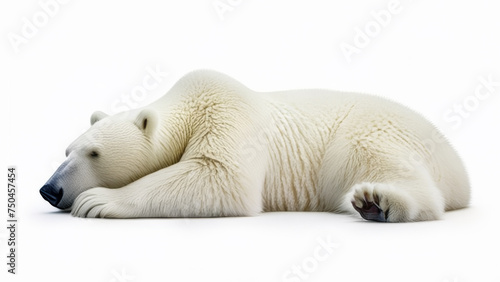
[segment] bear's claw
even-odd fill
[[[355,200],[351,202],[354,208],[364,219],[369,220],[381,222],[387,222],[387,216],[385,216],[389,213],[382,210],[377,202],[377,199],[374,199],[374,201],[368,201],[367,202],[366,197],[363,202],[363,206],[361,208],[357,206],[356,207]]]

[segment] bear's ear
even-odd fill
[[[136,126],[141,130],[143,131],[145,135],[150,136],[154,133],[154,129],[155,130],[158,123],[158,119],[157,114],[155,111],[149,109],[145,109],[140,112],[135,121]]]
[[[108,116],[108,115],[103,112],[99,111],[94,112],[91,116],[90,121],[91,121],[91,125],[92,125],[96,122]]]

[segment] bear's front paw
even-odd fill
[[[353,192],[349,197],[352,205],[356,211],[360,214],[363,219],[382,222],[400,222],[411,221],[413,217],[411,202],[406,196],[404,192],[393,189],[390,185],[381,183],[366,183],[357,184],[352,188]]]
[[[105,217],[113,217],[117,206],[116,202],[117,198],[117,190],[113,189],[105,188],[92,188],[80,194],[75,200],[72,207],[71,214],[76,217],[86,217],[90,218]]]

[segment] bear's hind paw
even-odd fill
[[[415,217],[415,210],[410,199],[406,193],[400,189],[396,189],[389,184],[365,182],[353,186],[352,193],[348,195],[351,204],[356,211],[360,214],[362,218],[373,221],[382,222],[403,222],[412,221]]]
[[[380,206],[379,196],[371,191],[371,193],[368,191],[361,191],[364,193],[356,193],[351,201],[351,203],[355,210],[360,214],[363,219],[381,222],[386,222],[388,217],[389,209],[383,210]]]

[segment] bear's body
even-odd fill
[[[358,211],[364,219],[395,222],[437,219],[444,211],[465,207],[469,201],[469,184],[465,170],[458,156],[441,134],[426,120],[404,106],[375,96],[319,90],[303,90],[263,93],[252,91],[233,79],[214,71],[196,71],[185,76],[161,99],[145,107],[109,117],[97,112],[92,117],[93,126],[67,149],[68,159],[42,189],[42,195],[54,205],[64,209],[72,206],[72,215],[86,217],[198,217],[255,215],[263,211],[320,211],[343,212]],[[93,180],[87,184],[74,184],[78,169]]]

